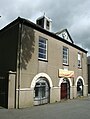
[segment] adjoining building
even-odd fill
[[[88,72],[88,92],[90,95],[90,56],[88,56],[87,59]]]
[[[76,98],[79,96],[87,96],[88,94],[88,90],[87,69],[87,51],[80,47],[76,45],[75,44],[71,38],[69,33],[66,28],[60,32],[54,33],[50,32],[51,28],[52,21],[44,15],[44,16],[39,18],[36,22],[38,24],[35,24],[25,19],[19,17],[1,30],[0,31],[0,106],[6,107],[9,108],[20,108],[29,107],[35,105],[40,105],[48,103],[53,103],[58,101]]]

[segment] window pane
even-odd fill
[[[67,64],[67,59],[66,61],[64,58],[63,63]]]
[[[46,54],[46,50],[44,49],[39,48],[39,53],[41,53]]]
[[[39,42],[42,43],[46,44],[46,39],[41,37],[40,36]]]
[[[67,52],[65,51],[62,53],[67,56]]]
[[[46,44],[42,43],[39,42],[39,47],[44,48],[46,48]]]
[[[42,92],[42,98],[45,97],[45,91],[46,93],[44,85],[41,90]]]
[[[35,97],[39,97],[39,88],[37,87],[35,87]]]
[[[46,59],[46,55],[39,53],[39,58]]]

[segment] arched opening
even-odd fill
[[[81,79],[80,78],[77,82],[77,96],[83,96],[83,83]]]
[[[61,99],[70,99],[70,84],[68,79],[66,78],[64,78],[62,83],[61,84]]]
[[[36,83],[34,89],[34,105],[40,105],[45,104],[50,102],[50,86],[48,81],[45,77],[42,77],[38,78],[38,79]]]

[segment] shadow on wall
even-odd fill
[[[25,26],[23,26],[22,37],[22,49],[21,62],[21,69],[25,69],[26,71],[27,67],[27,66],[29,62],[32,57],[32,55],[34,52],[35,47],[34,49],[35,45],[35,39],[34,30],[32,28]]]

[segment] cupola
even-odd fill
[[[51,31],[52,20],[50,18],[46,17],[45,13],[44,15],[40,17],[36,20],[36,24],[45,29],[49,31]]]

